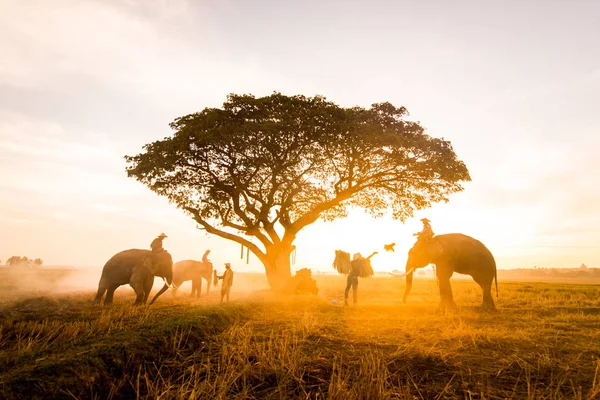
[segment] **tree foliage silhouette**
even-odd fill
[[[280,287],[290,276],[290,256],[297,233],[320,218],[329,221],[346,216],[349,207],[362,207],[376,218],[390,212],[393,217],[402,221],[435,202],[448,201],[449,194],[463,190],[461,182],[470,180],[467,168],[457,157],[449,141],[428,136],[421,125],[404,119],[408,113],[404,107],[397,108],[389,103],[374,104],[369,108],[355,107],[343,108],[321,97],[289,96],[276,93],[259,99],[251,95],[229,95],[222,108],[206,108],[200,112],[177,118],[170,126],[175,132],[174,136],[145,145],[141,154],[126,156],[128,176],[135,178],[188,213],[207,232],[244,245],[263,262],[271,287]]]
[[[23,256],[24,257],[16,256],[11,256],[10,258],[6,260],[6,265],[9,266],[40,266],[43,264],[43,260],[39,258],[37,258],[34,260],[27,258],[29,257]]]

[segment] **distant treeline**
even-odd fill
[[[27,267],[36,266],[40,266],[43,264],[43,260],[39,258],[31,259],[25,256],[22,257],[18,256],[13,256],[6,260],[6,265],[9,266],[29,266]]]
[[[499,277],[506,278],[540,278],[563,279],[600,279],[600,268],[589,268],[528,268],[504,270],[498,270]]]

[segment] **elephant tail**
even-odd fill
[[[498,294],[498,289],[497,272],[497,267],[495,267],[495,280],[496,292],[497,298],[499,297]]]

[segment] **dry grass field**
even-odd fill
[[[34,285],[23,291],[0,269],[0,282],[4,289],[0,297],[0,398],[15,399],[132,399],[137,398],[188,399],[600,399],[600,284],[500,282],[497,314],[481,313],[477,307],[481,301],[480,289],[470,280],[452,280],[458,310],[444,314],[437,313],[438,294],[435,281],[417,278],[408,305],[400,302],[404,281],[383,276],[359,281],[359,306],[343,307],[344,277],[317,275],[320,296],[279,298],[264,289],[263,277],[237,274],[230,303],[219,305],[218,289],[199,299],[188,298],[184,287],[174,300],[168,291],[154,306],[132,307],[133,291],[127,286],[116,291],[114,306],[92,306],[93,288],[63,293],[36,289]],[[41,281],[48,283],[69,276],[64,272],[46,272]]]

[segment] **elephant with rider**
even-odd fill
[[[418,239],[414,246],[410,249],[406,266],[406,286],[403,298],[405,304],[411,290],[414,270],[435,263],[441,301],[440,308],[455,308],[450,281],[451,276],[455,273],[470,275],[481,288],[483,293],[483,308],[495,311],[495,305],[491,293],[492,283],[496,280],[496,294],[498,293],[497,272],[496,264],[493,256],[489,249],[481,242],[467,235],[455,233],[434,236],[426,240]]]
[[[165,284],[152,300],[151,304],[165,291],[169,288],[172,283],[173,275],[173,263],[171,255],[165,250],[158,252],[154,252],[150,250],[134,249],[129,249],[116,254],[107,261],[103,268],[94,303],[98,304],[106,292],[106,297],[104,301],[105,305],[112,303],[115,290],[122,285],[129,284],[134,290],[136,294],[136,298],[134,305],[146,304],[148,298],[154,282],[154,277],[160,277],[165,280]]]

